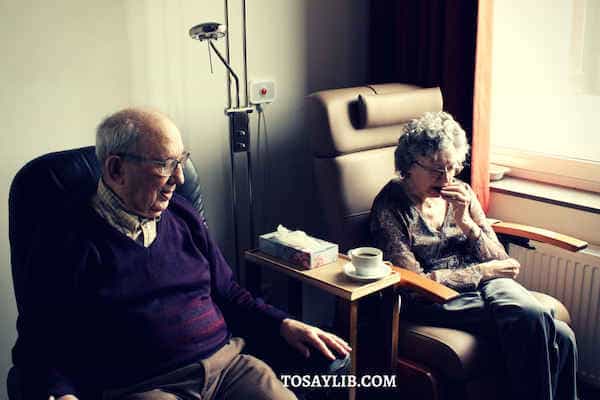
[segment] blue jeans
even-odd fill
[[[576,399],[576,379],[577,351],[574,333],[567,324],[553,318],[552,311],[544,307],[528,290],[512,279],[500,278],[483,282],[477,291],[461,293],[458,297],[443,304],[436,304],[421,302],[411,302],[408,306],[408,318],[421,323],[458,329],[485,336],[498,343],[500,352],[504,359],[512,399],[543,400],[559,399],[572,400]]]

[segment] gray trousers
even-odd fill
[[[511,399],[544,400],[573,400],[577,398],[576,389],[577,350],[574,333],[567,324],[553,318],[551,310],[545,308],[528,290],[512,279],[500,278],[483,282],[477,291],[461,293],[457,298],[443,304],[415,302],[408,305],[408,318],[421,323],[458,329],[485,336],[498,343],[507,373]]]
[[[207,359],[184,367],[130,387],[108,391],[103,394],[103,400],[174,400],[219,399],[268,400],[274,399],[291,400],[296,399],[295,395],[283,385],[269,366],[257,358],[240,353],[244,345],[243,338],[232,338],[229,343]]]

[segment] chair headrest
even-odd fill
[[[307,111],[311,133],[311,141],[313,154],[318,157],[328,157],[395,145],[401,133],[404,124],[428,111],[442,111],[442,95],[439,88],[424,89],[414,85],[395,83],[390,83],[316,92],[307,98]]]
[[[359,128],[363,129],[402,124],[413,119],[420,117],[423,113],[437,109],[439,101],[439,88],[429,88],[427,89],[421,89],[409,92],[404,92],[383,94],[358,95],[359,124]]]

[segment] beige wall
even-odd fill
[[[0,375],[4,377],[10,365],[10,350],[16,336],[15,327],[16,312],[13,297],[9,257],[7,203],[9,185],[15,173],[27,160],[47,152],[91,144],[95,126],[102,117],[113,110],[132,104],[155,106],[170,114],[181,129],[186,143],[198,168],[205,191],[207,212],[213,234],[226,253],[231,256],[233,224],[230,212],[229,163],[227,121],[223,113],[226,104],[225,71],[213,56],[214,74],[210,74],[206,45],[187,38],[188,28],[200,22],[224,20],[223,2],[219,1],[169,0],[105,0],[101,2],[62,0],[56,2],[0,0],[0,44],[1,64],[0,119],[3,123],[3,132],[0,136],[0,195],[5,206],[0,208]],[[272,169],[268,171],[257,170],[257,184],[262,184],[264,176],[268,184],[267,194],[258,193],[260,221],[258,230],[268,230],[280,222],[293,227],[303,227],[312,219],[307,205],[311,200],[311,168],[307,154],[307,135],[303,127],[303,97],[311,91],[366,83],[368,0],[330,0],[253,0],[248,2],[248,78],[270,78],[277,82],[277,102],[266,109]],[[240,42],[241,1],[230,0],[233,66],[242,74]],[[256,117],[254,113],[251,118],[252,129],[256,130]],[[0,398],[7,398],[3,384]]]
[[[600,218],[598,214],[520,197],[491,191],[489,215],[490,218],[494,218],[509,222],[519,223],[542,228],[568,235],[587,241],[590,245],[600,248],[600,239],[597,235],[600,231]]]

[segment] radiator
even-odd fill
[[[595,386],[600,388],[600,251],[592,248],[576,253],[572,253],[549,245],[532,242],[536,250],[528,250],[518,246],[511,245],[509,252],[511,256],[519,260],[522,266],[518,281],[529,289],[549,294],[558,299],[566,306],[570,313],[572,321],[571,326],[576,335],[579,353],[579,378]]]

